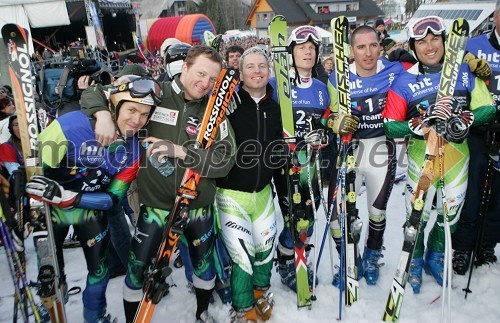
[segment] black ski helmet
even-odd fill
[[[187,56],[187,54],[189,50],[192,46],[186,43],[178,43],[170,45],[165,51],[165,55],[164,56],[165,60],[165,64],[169,64],[175,61],[179,61],[180,60],[184,61]]]

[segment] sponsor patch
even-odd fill
[[[156,107],[156,108],[151,118],[151,121],[156,122],[157,122],[169,125],[176,125],[179,114],[179,111],[160,107]]]
[[[189,135],[196,135],[198,132],[197,127],[192,125],[188,125],[186,128],[186,133]]]
[[[225,120],[221,122],[219,127],[220,131],[221,140],[225,139],[228,135],[229,130],[228,129],[228,125],[227,120]]]

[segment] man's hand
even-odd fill
[[[68,190],[65,190],[60,184],[53,180],[43,176],[35,175],[30,180],[26,185],[26,191],[31,198],[42,201],[61,208],[70,208],[74,206],[78,202],[79,198],[79,194]]]
[[[462,143],[468,134],[469,128],[472,125],[474,118],[473,114],[469,111],[463,110],[458,101],[453,97],[443,97],[434,104],[429,106],[424,113],[424,123],[429,127],[438,124],[436,129],[443,138],[449,142]]]
[[[316,129],[318,130],[314,130],[307,133],[303,136],[305,143],[311,146],[311,148],[316,149],[320,149],[328,145],[328,136],[325,134],[324,129]]]
[[[94,80],[89,84],[90,75],[84,75],[80,77],[79,76],[77,83],[77,85],[78,89],[83,91],[84,90],[88,88],[90,86],[95,84]]]
[[[96,119],[95,132],[96,136],[96,140],[103,146],[108,146],[114,141],[116,133],[116,129],[115,124],[113,120],[109,111],[102,110],[95,113],[94,116]]]
[[[468,64],[469,67],[472,73],[473,73],[479,78],[483,80],[488,80],[491,75],[492,71],[488,61],[482,58],[479,58],[470,52],[468,52],[464,57],[463,62],[467,64]]]
[[[327,122],[327,126],[332,129],[333,132],[342,136],[345,135],[354,133],[357,129],[359,124],[359,119],[357,116],[350,114],[337,114],[333,115],[330,115]]]
[[[154,137],[148,137],[143,140],[143,144],[147,149],[146,155],[149,159],[150,157],[160,162],[161,162],[163,158],[174,158],[185,159],[186,155],[186,148],[180,145],[174,144],[171,141],[159,139]]]

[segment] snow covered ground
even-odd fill
[[[376,286],[368,286],[363,279],[360,283],[360,300],[351,307],[343,310],[343,322],[380,322],[382,316],[402,244],[402,225],[404,221],[404,209],[403,182],[395,186],[390,199],[388,208],[384,258],[380,259],[386,264],[381,268],[380,278]],[[451,298],[452,314],[448,321],[459,322],[498,322],[500,315],[500,304],[498,300],[500,288],[500,263],[494,265],[481,267],[474,271],[471,286],[472,292],[465,301],[462,289],[467,285],[467,276],[454,276],[452,285],[453,289]],[[331,285],[332,275],[327,247],[322,259],[319,272],[319,284],[316,288],[317,301],[314,302],[311,310],[296,308],[296,295],[281,284],[278,273],[273,271],[271,290],[276,302],[270,322],[334,322],[338,315],[339,291]],[[400,317],[400,322],[436,322],[440,320],[441,310],[441,299],[435,300],[441,293],[441,287],[437,285],[432,277],[425,275],[420,295],[414,295],[409,284]],[[174,269],[172,277],[177,287],[171,288],[170,294],[163,299],[156,309],[153,322],[194,322],[196,302],[194,294],[190,294],[187,289],[183,269]],[[13,296],[13,287],[5,258],[3,247],[0,252],[0,322],[12,322]],[[81,248],[65,249],[66,269],[69,286],[84,286],[86,274]],[[111,280],[107,290],[108,312],[118,318],[118,322],[125,322],[122,304],[122,276]],[[70,297],[66,310],[70,322],[82,322],[82,311],[81,294]],[[222,304],[217,296],[215,303],[208,309],[218,322],[229,322],[228,314],[230,306]],[[27,244],[28,278],[32,280],[36,278],[36,266],[32,243]],[[367,224],[365,193],[357,199],[365,231]],[[325,226],[325,215],[320,211],[317,231],[322,233]],[[500,256],[500,247],[496,247],[496,254]],[[335,253],[334,263],[338,265],[338,258]],[[282,224],[281,216],[278,216],[280,229]]]

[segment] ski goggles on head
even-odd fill
[[[444,33],[446,28],[443,21],[440,17],[434,16],[430,16],[415,21],[409,28],[408,32],[410,37],[416,40],[420,40],[426,37],[429,31],[436,35],[440,35]]]
[[[160,102],[162,97],[162,91],[160,86],[157,81],[149,77],[140,77],[128,83],[122,84],[116,89],[115,93],[118,92],[129,91],[130,96],[134,98],[143,98],[149,95],[151,95],[156,102]]]
[[[293,42],[297,44],[301,44],[306,42],[310,40],[317,44],[321,44],[321,39],[319,35],[317,30],[314,27],[310,26],[302,26],[293,30],[290,37],[290,43]]]

